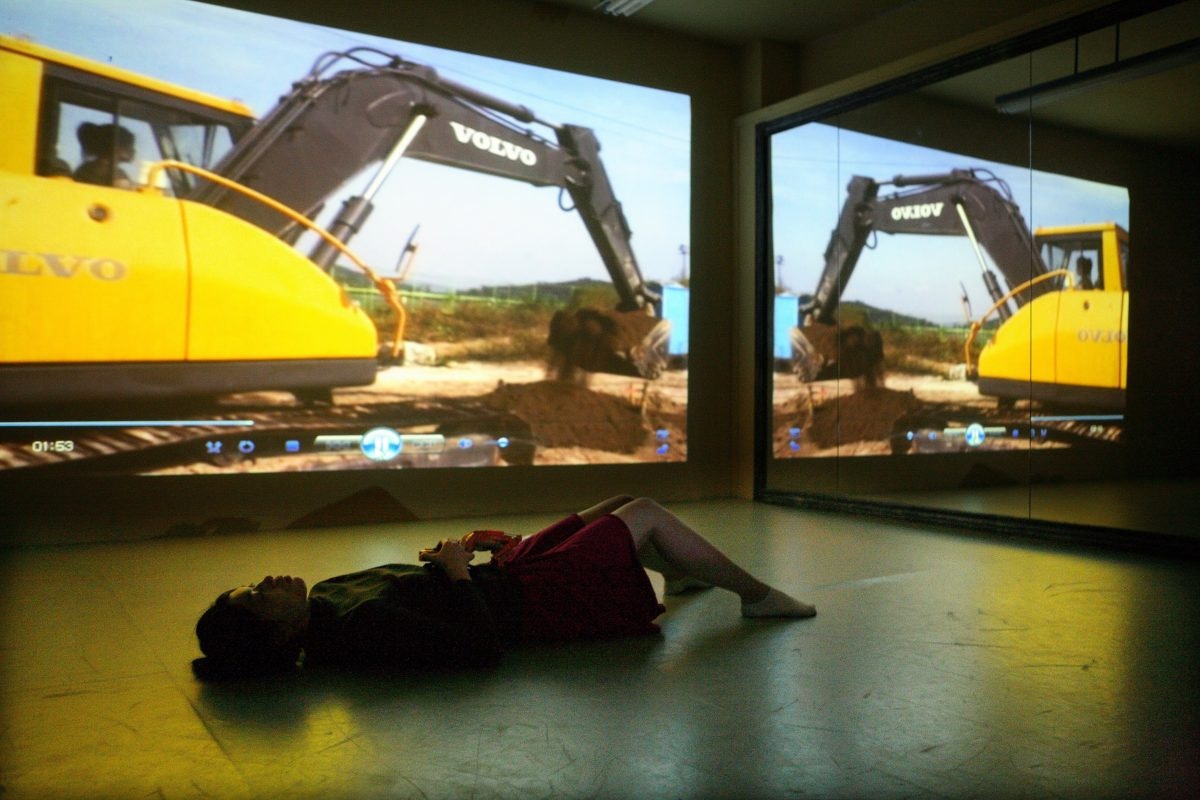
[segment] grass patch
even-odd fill
[[[612,308],[618,304],[617,294],[611,285],[597,283],[572,287],[567,298],[546,293],[535,300],[531,292],[526,300],[491,300],[468,294],[408,298],[405,305],[408,316],[404,339],[421,344],[454,344],[454,358],[487,361],[548,359],[549,351],[546,341],[551,319],[557,310],[583,307]],[[394,315],[385,304],[373,302],[362,304],[375,323],[382,340],[390,339],[394,329]]]
[[[458,358],[486,361],[540,359],[548,357],[546,339],[555,307],[538,303],[499,303],[448,301],[444,302],[417,302],[409,305],[406,339],[423,344],[448,343],[462,343],[468,346],[459,352]]]
[[[960,364],[964,362],[964,347],[969,331],[966,327],[927,327],[897,326],[879,328],[884,343],[885,367],[886,371],[921,373],[927,372],[930,365]],[[993,336],[993,328],[985,327],[976,337],[972,347],[973,359],[977,358],[979,350]]]

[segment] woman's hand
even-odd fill
[[[418,556],[419,560],[433,563],[440,567],[451,580],[470,580],[468,565],[474,557],[473,553],[466,550],[459,539],[445,539],[440,541],[435,548],[420,550]]]

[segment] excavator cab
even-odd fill
[[[1050,275],[1062,275],[1045,283],[1056,283],[1058,291],[1045,293],[1017,311],[1009,324],[1002,325],[979,354],[977,376],[980,392],[1009,401],[1029,398],[1058,405],[1120,411],[1124,409],[1127,372],[1129,295],[1126,286],[1129,234],[1113,222],[1038,228],[1033,235]]]
[[[263,389],[295,391],[372,383],[375,379],[377,342],[374,324],[330,277],[288,246],[233,217],[192,200],[195,179],[180,170],[167,170],[149,187],[149,164],[171,156],[181,163],[210,168],[235,149],[256,122],[245,105],[20,40],[0,36],[0,90],[11,122],[0,145],[0,203],[5,208],[0,267],[0,398],[11,404],[48,404],[216,395]]]
[[[1126,269],[1129,256],[1128,234],[1114,225],[1090,225],[1062,228],[1039,228],[1035,235],[1043,261],[1049,270],[1071,272],[1075,289],[1121,291],[1126,290]]]
[[[69,177],[79,182],[131,189],[145,184],[146,164],[168,159],[182,161],[210,169],[251,125],[252,120],[238,114],[226,114],[167,96],[134,98],[125,86],[84,86],[65,78],[51,78],[45,82],[42,110],[44,122],[39,133],[36,173],[48,177]],[[166,170],[159,188],[168,196],[187,197],[194,189],[195,177],[179,170]]]

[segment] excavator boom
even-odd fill
[[[981,170],[954,170],[942,174],[894,177],[891,182],[878,182],[866,176],[852,176],[847,188],[847,198],[825,254],[825,267],[812,299],[801,310],[807,321],[833,325],[842,293],[870,236],[876,232],[966,236],[988,253],[1010,287],[1016,287],[1048,272],[1006,183]],[[1043,281],[1013,298],[1018,307],[1054,287]],[[981,263],[984,280],[995,303],[1005,295],[994,275]],[[877,196],[881,188],[890,185],[903,190],[884,197]],[[1007,308],[1000,313],[1006,318],[1012,313]]]
[[[847,185],[847,198],[824,254],[825,266],[812,297],[799,308],[799,326],[791,332],[794,370],[807,381],[832,376],[877,378],[882,367],[883,351],[876,334],[855,328],[839,332],[825,330],[837,325],[837,310],[844,290],[870,237],[877,233],[967,236],[975,248],[983,280],[1002,320],[1007,320],[1013,312],[1037,297],[1056,288],[1053,280],[1031,281],[1050,272],[1043,261],[1006,183],[985,170],[957,169],[943,174],[900,176],[882,183],[866,176],[853,176]],[[985,250],[1009,286],[1007,291],[982,257]],[[880,190],[890,185],[896,192],[880,197]]]
[[[389,170],[400,157],[414,158],[547,187],[557,186],[569,193],[611,276],[623,311],[642,309],[659,298],[644,282],[630,243],[631,232],[599,157],[600,145],[590,128],[546,122],[525,107],[508,102],[440,76],[433,68],[365,47],[324,55],[260,123],[231,150],[215,171],[312,217],[355,175],[375,163]],[[268,208],[207,182],[192,197],[243,218],[290,242],[300,234],[292,222]],[[368,210],[355,209],[339,233],[348,239],[364,221]],[[538,125],[554,135],[556,142],[535,133],[528,125]],[[350,68],[334,70],[348,62]]]

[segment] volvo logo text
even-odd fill
[[[123,262],[112,258],[80,256],[50,253],[35,253],[12,250],[0,250],[0,275],[39,276],[54,277],[67,279],[86,276],[105,281],[116,281],[126,278],[129,267]]]
[[[891,217],[894,221],[921,219],[940,216],[945,205],[944,201],[943,202],[928,203],[899,206],[892,209],[891,213]]]
[[[1101,329],[1079,329],[1077,332],[1077,337],[1080,342],[1089,343],[1109,344],[1114,343],[1123,343],[1127,340],[1127,336],[1125,332],[1121,330]]]
[[[519,161],[527,166],[533,166],[537,161],[537,156],[532,150],[472,128],[455,121],[449,122],[459,143],[465,144],[469,143],[480,150],[515,161]]]

